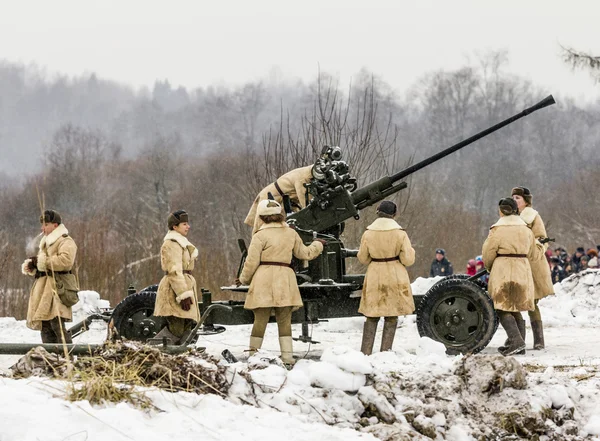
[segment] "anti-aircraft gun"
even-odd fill
[[[350,167],[342,159],[342,150],[338,147],[325,147],[313,168],[313,179],[306,185],[311,202],[303,209],[293,214],[287,203],[288,222],[308,244],[316,237],[327,240],[322,255],[309,262],[294,262],[304,307],[294,312],[292,322],[302,324],[302,333],[298,340],[314,343],[309,332],[309,325],[330,318],[357,316],[364,274],[346,274],[346,259],[355,257],[358,251],[345,248],[340,238],[346,221],[360,216],[360,210],[373,205],[407,187],[406,177],[523,117],[555,103],[551,95],[535,105],[469,138],[401,171],[360,187],[350,171]],[[414,295],[419,333],[446,344],[448,352],[479,352],[489,343],[498,325],[492,302],[478,276],[457,275],[448,277],[437,283],[424,295]],[[153,317],[157,285],[152,285],[138,292],[132,289],[128,296],[113,309],[88,317],[82,322],[70,327],[74,337],[85,330],[93,320],[109,321],[109,328],[122,337],[143,341],[152,337],[166,324],[163,317]],[[212,334],[225,331],[224,325],[252,324],[253,312],[244,309],[242,301],[226,301],[212,302],[211,292],[202,289],[201,321],[198,325],[198,334]],[[0,354],[24,353],[36,345],[16,344],[0,344]],[[195,339],[191,336],[179,347],[165,347],[165,350],[178,352]],[[248,286],[229,286],[221,288],[228,291],[247,292]],[[69,350],[84,352],[91,350],[89,345],[74,345]],[[238,273],[244,262],[246,247],[243,241],[239,240],[242,256]],[[53,348],[44,344],[47,350],[62,351],[62,347]]]
[[[294,213],[288,213],[288,222],[300,235],[307,244],[316,236],[327,241],[322,255],[304,265],[296,261],[296,271],[304,307],[295,313],[294,321],[303,323],[302,334],[298,340],[313,342],[308,333],[308,325],[325,318],[357,316],[360,296],[357,292],[362,288],[364,274],[346,274],[346,259],[356,257],[357,251],[346,249],[340,239],[346,220],[360,217],[360,210],[373,205],[407,187],[406,177],[533,112],[556,103],[551,95],[535,105],[428,158],[390,176],[386,176],[363,187],[358,187],[356,178],[351,175],[349,166],[342,159],[342,150],[338,147],[324,147],[313,169],[313,178],[306,186],[311,199],[306,208]],[[456,276],[437,284],[424,295],[414,295],[417,312],[417,322],[419,333],[444,343],[450,352],[476,352],[484,348],[490,341],[497,327],[497,321],[492,302],[483,285],[475,278],[468,280]],[[230,290],[247,291],[247,287],[225,287]]]

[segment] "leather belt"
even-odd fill
[[[192,273],[192,271],[190,270],[183,270],[181,271],[185,274],[187,274],[191,275]],[[167,276],[171,273],[165,271],[165,276]]]
[[[261,260],[260,265],[275,266],[279,266],[291,268],[292,267],[291,264],[279,262],[262,261]]]
[[[500,257],[518,258],[526,258],[527,256],[527,254],[498,254],[495,256]]]
[[[383,262],[398,261],[400,260],[399,256],[395,256],[397,257],[383,258],[371,258],[371,261],[374,262]]]
[[[43,277],[49,276],[51,277],[55,274],[72,274],[72,270],[66,271],[56,271],[48,270],[45,272],[36,271],[35,276],[33,276],[37,279]]]
[[[284,193],[280,187],[277,181],[276,182],[275,180],[274,185],[281,197],[285,196],[284,195]]]

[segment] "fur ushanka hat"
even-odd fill
[[[516,195],[522,196],[525,201],[527,206],[531,206],[532,204],[532,195],[529,189],[525,187],[516,187],[512,189],[511,196]]]
[[[184,210],[178,210],[174,212],[169,214],[167,221],[169,230],[173,230],[173,227],[179,225],[180,223],[189,222],[189,220],[188,213]]]

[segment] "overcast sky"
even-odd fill
[[[50,0],[30,1],[0,0],[0,58],[27,64],[33,62],[53,72],[75,75],[96,72],[99,76],[135,86],[151,86],[156,79],[168,79],[174,86],[181,85],[190,88],[212,84],[236,84],[267,77],[276,65],[285,77],[314,78],[319,69],[336,74],[345,81],[365,66],[402,93],[423,74],[438,69],[452,69],[464,65],[468,57],[475,58],[478,51],[507,49],[510,57],[509,71],[530,79],[537,85],[558,96],[566,94],[587,101],[600,98],[600,85],[595,85],[587,73],[574,73],[560,61],[559,44],[600,55],[600,0],[505,0],[501,1],[441,0],[346,0],[342,1],[314,0],[212,0],[208,1],[102,0]]]

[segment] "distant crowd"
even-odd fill
[[[556,247],[554,251],[548,250],[547,253],[552,272],[552,278],[554,283],[559,282],[572,274],[580,272],[590,268],[599,268],[598,254],[600,250],[600,244],[595,248],[590,248],[586,250],[582,247],[578,247],[574,254],[570,255],[564,247]]]
[[[546,252],[546,257],[551,269],[552,282],[557,283],[575,273],[578,273],[590,268],[600,268],[598,256],[600,249],[600,244],[594,248],[588,248],[586,252],[585,247],[577,247],[575,252],[571,256],[564,247],[557,247],[553,250],[549,248]],[[430,277],[441,276],[448,276],[454,273],[453,267],[451,263],[446,257],[446,253],[444,249],[439,248],[435,250],[436,256],[431,265],[430,273]],[[467,264],[465,274],[473,276],[486,267],[481,255],[469,260]],[[480,277],[482,281],[487,282],[489,275],[486,274]]]

